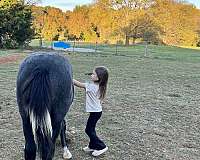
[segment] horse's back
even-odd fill
[[[48,74],[51,86],[52,96],[51,95],[52,107],[50,108],[53,112],[57,112],[61,114],[60,116],[62,117],[65,115],[69,108],[73,100],[73,91],[72,72],[72,68],[68,60],[64,56],[54,53],[34,53],[29,56],[21,63],[17,79],[17,98],[20,105],[23,106],[23,94],[22,94],[24,86],[26,82],[36,69],[47,72]]]

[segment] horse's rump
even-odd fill
[[[73,100],[73,94],[72,70],[71,66],[66,58],[60,55],[51,53],[34,53],[36,54],[32,54],[23,61],[21,65],[18,73],[17,82],[17,99],[20,106],[25,106],[24,99],[26,96],[26,100],[28,95],[27,94],[24,98],[23,93],[30,84],[30,82],[32,83],[33,78],[38,81],[40,80],[36,77],[41,77],[41,82],[42,82],[49,85],[47,86],[50,87],[49,92],[51,98],[49,99],[51,102],[51,106],[57,105],[61,102],[66,105],[65,110],[65,115],[69,108],[69,106]],[[55,107],[49,107],[50,112],[52,109],[56,111],[60,111],[62,107],[63,106],[59,106]],[[35,87],[36,87],[42,84],[38,82]],[[44,79],[45,75],[47,76],[48,74],[48,79]]]

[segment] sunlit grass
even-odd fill
[[[200,47],[190,46],[179,46],[182,48],[186,48],[193,49],[200,50]]]

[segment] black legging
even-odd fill
[[[90,115],[88,119],[85,131],[87,135],[88,135],[90,139],[89,146],[90,149],[100,150],[105,148],[106,146],[103,141],[102,141],[97,137],[95,129],[97,121],[99,120],[102,114],[102,112],[90,112]]]

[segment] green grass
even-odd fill
[[[20,49],[9,49],[11,50],[3,49],[5,50],[0,50],[0,57],[3,56],[11,55],[14,54],[22,52],[22,50]]]
[[[171,46],[162,46],[148,45],[148,48],[147,57],[152,58],[165,60],[178,61],[198,62],[200,61],[200,52],[199,48],[187,48]],[[129,47],[123,46],[117,46],[117,48],[116,49],[116,45],[102,44],[98,44],[97,46],[97,50],[101,52],[101,55],[111,55],[116,54],[119,56],[124,56],[133,57],[144,56],[145,51],[145,47],[144,45],[140,45],[128,46]],[[76,42],[74,47],[81,48],[86,48],[95,49],[95,45],[94,43],[80,42]],[[34,46],[39,46],[39,44],[38,40],[33,40],[31,44],[29,45]],[[48,41],[44,41],[44,45],[46,46],[50,46],[52,42]],[[66,43],[70,43],[71,47],[73,47],[73,42],[68,42]]]
[[[172,160],[170,159],[198,160],[200,156],[200,125],[199,121],[200,115],[199,101],[200,97],[200,65],[199,60],[200,52],[199,50],[162,46],[149,46],[149,53],[147,57],[144,57],[144,46],[121,47],[118,55],[115,55],[114,47],[103,47],[103,53],[90,54],[82,53],[65,54],[69,59],[72,65],[75,78],[83,82],[90,78],[84,74],[92,71],[94,66],[101,65],[105,65],[109,70],[109,82],[107,96],[103,104],[104,109],[102,118],[97,125],[97,134],[105,141],[109,148],[108,152],[97,159],[102,160],[114,160],[118,159],[131,160]],[[14,88],[18,69],[18,64],[14,63],[12,64],[0,64],[0,103],[1,109],[0,122],[1,126],[0,131],[0,159],[23,159],[23,145],[24,139],[21,126],[21,122],[16,103]],[[84,132],[85,127],[88,115],[84,110],[84,94],[83,90],[76,88],[74,102],[67,116],[69,128],[74,128],[76,132],[71,138],[71,142],[69,146],[75,160],[89,160],[94,159],[88,154],[86,154],[80,149],[88,144],[88,138]],[[62,160],[62,148],[58,139],[55,155],[55,159]],[[28,55],[24,52],[24,56]]]

